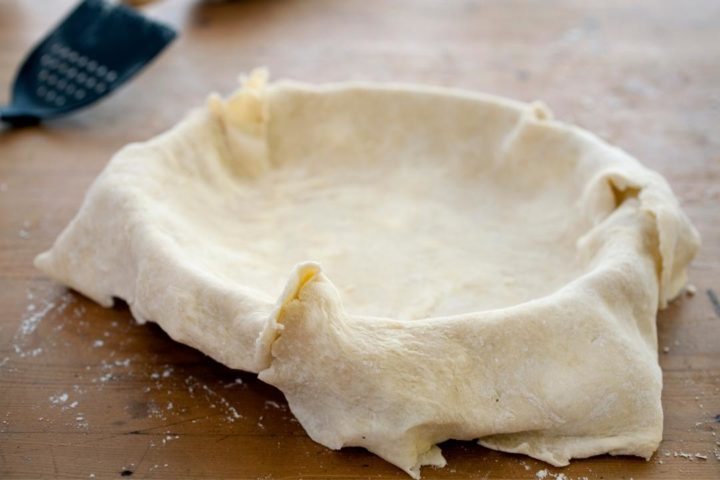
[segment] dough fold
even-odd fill
[[[119,151],[89,190],[80,211],[35,265],[52,277],[108,307],[116,297],[126,301],[138,322],[155,321],[175,340],[193,346],[230,367],[258,373],[260,379],[281,389],[307,434],[328,448],[362,446],[419,479],[421,465],[445,466],[438,444],[448,439],[475,440],[492,449],[526,454],[560,467],[572,459],[607,453],[651,457],[662,438],[661,373],[657,359],[656,314],[685,287],[687,266],[699,248],[699,237],[663,178],[590,133],[556,121],[545,107],[467,92],[429,87],[356,83],[314,86],[288,81],[265,85],[265,72],[256,72],[227,100],[214,95],[169,132]]]
[[[647,252],[647,238],[653,235],[653,218],[640,212],[638,201],[628,201],[602,223],[583,243],[586,249],[600,248],[595,269],[551,296],[508,309],[407,322],[390,319],[350,316],[344,310],[338,291],[317,266],[300,265],[292,277],[305,278],[302,282],[293,282],[276,313],[277,337],[272,344],[270,368],[260,372],[259,378],[283,390],[294,413],[313,439],[329,447],[363,446],[417,478],[420,464],[438,464],[441,458],[434,445],[448,439],[472,440],[478,438],[482,445],[500,450],[524,453],[557,466],[567,465],[570,460],[604,453],[640,455],[648,459],[657,447],[662,435],[661,378],[654,339],[655,308],[638,309],[633,306],[634,298],[651,298],[656,305],[658,294],[654,260]],[[607,242],[620,244],[625,252],[621,257]],[[645,226],[637,229],[638,216]]]

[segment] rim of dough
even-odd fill
[[[664,179],[622,151],[581,129],[552,120],[548,108],[465,91],[410,85],[347,83],[316,86],[287,81],[267,85],[263,70],[243,79],[243,87],[227,99],[215,95],[168,132],[146,142],[125,147],[113,159],[91,187],[80,210],[49,251],[37,256],[36,265],[50,276],[108,307],[116,296],[126,301],[138,322],[155,321],[175,340],[191,345],[230,367],[259,373],[259,378],[281,389],[300,422],[312,438],[327,447],[363,446],[419,479],[421,465],[445,465],[437,444],[447,439],[476,440],[490,448],[527,454],[558,466],[578,458],[604,453],[651,456],[662,438],[661,375],[657,361],[656,313],[686,285],[686,267],[698,249],[699,238]],[[565,217],[575,235],[558,241],[558,256],[546,270],[557,270],[565,251],[581,265],[572,277],[548,282],[548,291],[497,307],[462,311],[481,295],[480,285],[497,289],[490,274],[469,277],[461,301],[444,305],[458,290],[449,290],[416,314],[392,314],[345,310],[342,286],[312,257],[297,262],[289,277],[265,272],[263,262],[272,257],[265,226],[252,231],[259,237],[234,253],[217,219],[202,209],[237,211],[238,218],[254,219],[270,200],[254,201],[252,195],[277,195],[272,185],[252,190],[269,172],[299,169],[298,165],[282,163],[289,154],[312,166],[296,185],[317,182],[323,166],[345,155],[364,159],[347,167],[326,167],[332,185],[341,184],[348,169],[388,168],[387,152],[411,146],[420,167],[369,179],[369,186],[385,181],[379,197],[408,176],[420,185],[435,172],[421,169],[435,156],[448,162],[433,181],[439,184],[496,175],[482,181],[488,195],[506,195],[518,208],[473,210],[474,218],[510,216],[523,205],[531,212],[512,221],[524,222],[557,208],[557,215],[529,232],[562,234]],[[388,259],[388,273],[362,285],[366,293],[346,294],[351,306],[383,297],[400,277],[391,269],[395,255]],[[430,252],[423,267],[431,273],[437,261],[438,283],[451,276],[443,261],[459,272],[462,259],[429,243],[422,252]],[[438,223],[451,238],[462,236],[462,219]],[[456,192],[445,186],[422,208],[430,209]],[[499,247],[503,237],[477,250],[477,236],[463,244],[470,253]],[[302,198],[325,187],[311,186],[284,192]],[[411,207],[388,196],[401,218]],[[276,218],[297,219],[280,201]],[[546,278],[540,276],[522,288],[538,290]],[[348,195],[344,205],[362,205],[361,199]],[[402,223],[395,227],[402,236],[413,230]],[[236,207],[239,198],[256,209]],[[318,200],[317,219],[327,212]],[[533,241],[516,235],[517,246]],[[454,212],[437,208],[443,218]],[[225,264],[244,266],[238,273]],[[414,190],[418,203],[427,198]],[[333,259],[348,253],[339,249]]]

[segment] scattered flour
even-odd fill
[[[244,417],[234,408],[227,399],[220,395],[205,384],[200,382],[192,376],[189,376],[184,380],[192,397],[196,389],[204,391],[206,399],[210,402],[210,408],[216,408],[215,400],[219,403],[225,412],[225,420],[231,423]]]
[[[281,405],[276,402],[271,400],[268,400],[264,402],[265,406],[265,409],[268,409],[270,407],[277,409],[281,409],[284,410],[284,406]]]
[[[549,472],[547,469],[538,470],[535,475],[536,479],[543,480],[541,479],[551,478],[557,480],[572,480],[563,473],[555,473]],[[588,477],[578,477],[578,480],[588,480]]]
[[[115,360],[114,363],[115,366],[124,367],[128,368],[132,360],[129,358],[127,358],[123,360]]]
[[[69,397],[67,393],[63,392],[63,393],[55,395],[49,397],[51,404],[56,405],[63,404],[67,401]]]
[[[152,418],[156,418],[162,420],[167,420],[164,410],[159,407],[153,400],[148,403],[148,416]]]
[[[243,384],[243,380],[239,377],[232,382],[230,382],[224,385],[224,388],[231,388]]]
[[[168,434],[170,435],[166,435],[162,440],[162,444],[165,444],[173,440],[179,439],[180,437],[180,435],[174,435]]]
[[[29,302],[22,317],[20,325],[13,338],[12,346],[16,355],[22,358],[29,357],[35,357],[43,353],[43,347],[31,347],[32,337],[35,332],[43,320],[51,314],[58,314],[63,312],[74,300],[73,295],[68,292],[58,295],[56,290],[52,287],[49,292],[43,292],[43,298],[39,303],[34,303],[37,294],[29,290],[25,296]]]
[[[26,314],[23,318],[16,336],[27,336],[33,333],[37,328],[40,323],[45,317],[55,306],[55,302],[48,301],[38,310],[34,304],[27,305]]]

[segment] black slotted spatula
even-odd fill
[[[128,7],[103,0],[84,0],[41,42],[33,50],[20,68],[13,86],[11,105],[0,108],[0,119],[16,126],[34,124],[43,119],[64,115],[93,103],[113,91],[138,72],[170,43],[176,35],[172,28],[145,17]]]

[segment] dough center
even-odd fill
[[[181,217],[193,218],[188,236],[204,251],[202,256],[210,270],[238,282],[250,283],[273,299],[282,291],[284,279],[295,264],[307,260],[319,262],[338,289],[349,314],[410,319],[451,315],[510,306],[552,293],[581,272],[574,255],[579,226],[573,224],[571,208],[560,196],[544,193],[542,198],[518,198],[513,189],[479,177],[467,179],[443,169],[440,161],[437,166],[425,164],[366,169],[355,167],[319,172],[289,165],[266,173],[258,179],[240,183],[232,194],[219,197],[209,192],[203,209],[185,202]]]

